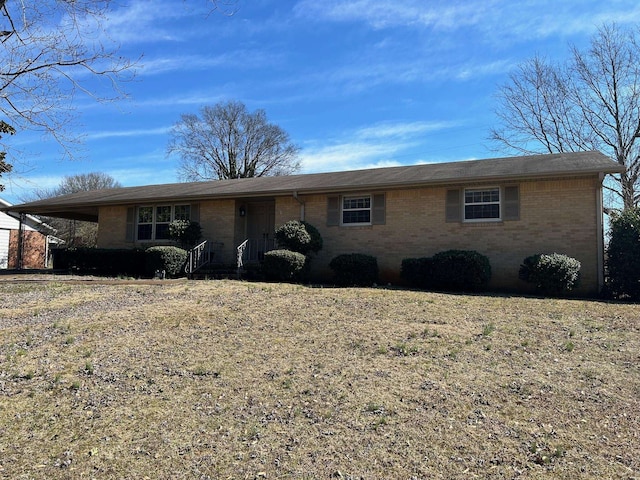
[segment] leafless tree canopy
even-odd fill
[[[131,72],[132,62],[118,56],[117,47],[108,37],[104,20],[111,3],[109,0],[0,0],[0,116],[18,130],[39,130],[51,135],[64,146],[70,141],[64,128],[73,117],[72,103],[75,96],[82,92],[101,100],[119,97],[121,93],[118,86],[126,74]],[[96,94],[89,83],[97,77],[103,78],[113,88],[109,90],[101,89],[101,94]]]
[[[614,24],[601,27],[591,40],[590,48],[583,50],[573,47],[569,58],[565,63],[553,64],[540,57],[533,58],[522,64],[511,74],[508,82],[499,89],[497,114],[500,126],[491,131],[491,138],[507,149],[525,154],[593,150],[600,150],[625,167],[627,171],[605,186],[617,197],[614,201],[628,208],[640,203],[640,85],[640,31],[623,29]]]
[[[191,114],[182,115],[181,120],[173,127],[167,151],[181,156],[180,175],[183,180],[190,181],[284,175],[291,174],[299,169],[299,162],[297,156],[299,148],[290,141],[289,136],[282,128],[267,121],[266,113],[261,109],[252,113],[248,112],[244,103],[232,101],[203,107],[199,115]]]
[[[69,176],[65,176],[58,186],[52,189],[43,189],[35,192],[35,198],[40,200],[49,198],[78,192],[121,187],[121,184],[109,175],[101,172],[93,172],[85,174],[80,174]],[[64,240],[66,247],[78,247],[82,246],[91,247],[95,247],[97,243],[97,234],[98,228],[97,224],[90,222],[72,220],[50,217],[46,217],[42,220],[49,225],[56,229],[56,236]]]

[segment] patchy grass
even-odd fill
[[[640,327],[638,306],[587,301],[489,296],[465,296],[378,289],[317,289],[288,285],[212,281],[144,284],[0,283],[0,464],[0,478],[387,478],[632,478],[640,475]]]

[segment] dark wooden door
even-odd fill
[[[258,203],[252,203],[248,204],[247,213],[247,237],[249,240],[248,250],[249,249],[248,261],[252,262],[261,261],[264,257],[264,253],[274,248],[275,244],[275,202],[262,202]]]

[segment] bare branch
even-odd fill
[[[201,109],[200,116],[191,114],[182,115],[181,120],[173,127],[167,150],[168,154],[176,153],[181,156],[180,177],[184,180],[194,181],[216,179],[228,179],[291,174],[299,169],[297,155],[299,148],[291,142],[287,133],[279,126],[269,123],[263,109],[250,114],[242,102],[223,102],[211,107],[207,106]]]
[[[626,209],[638,203],[640,160],[640,53],[637,30],[624,30],[613,24],[602,26],[592,39],[589,50],[571,49],[571,56],[564,64],[551,65],[537,57],[525,62],[511,75],[508,83],[500,87],[497,95],[499,107],[496,112],[500,125],[490,131],[490,138],[508,150],[526,153],[539,151],[554,152],[589,150],[600,150],[628,169],[626,173],[614,178],[610,186],[621,199]]]

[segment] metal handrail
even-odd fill
[[[240,277],[241,271],[244,265],[244,254],[249,242],[248,238],[245,241],[240,244],[237,248],[237,271],[238,277]]]
[[[205,240],[198,245],[189,250],[189,254],[187,263],[185,267],[185,271],[188,275],[193,273],[204,265],[209,262],[210,256],[210,246],[207,240]],[[204,255],[206,251],[209,255]]]

